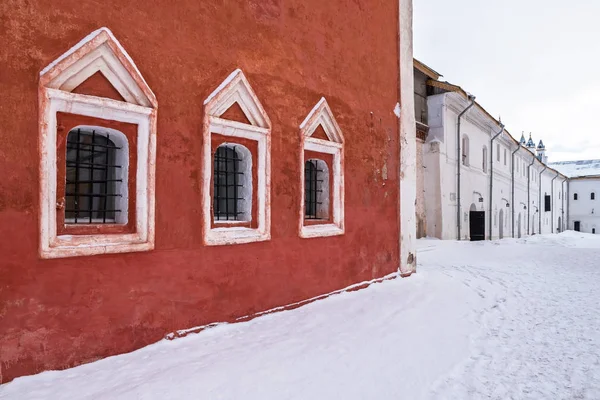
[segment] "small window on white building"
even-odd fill
[[[466,166],[470,166],[469,159],[469,139],[467,135],[464,135],[462,139],[462,164]]]
[[[590,199],[593,200],[595,200],[595,194],[593,191],[590,195]]]
[[[517,159],[516,166],[516,171],[519,172],[519,165],[520,163]]]
[[[507,150],[508,149],[504,148],[503,158],[503,162],[506,167],[507,164]]]
[[[578,200],[578,194],[576,193],[574,193],[574,200]]]
[[[500,156],[501,158],[500,151],[500,144],[497,144],[497,161],[500,162]]]
[[[487,173],[487,148],[484,146],[482,150],[482,169],[484,173]]]

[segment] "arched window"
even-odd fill
[[[213,212],[215,221],[251,221],[252,199],[252,159],[250,151],[242,145],[227,143],[219,146],[216,150],[214,157],[213,168]]]
[[[124,134],[116,130],[99,127],[92,127],[80,126],[69,131],[66,143],[64,206],[65,224],[126,224],[128,219],[128,164],[129,157],[127,140]]]
[[[590,196],[591,201],[592,200],[595,200],[595,194],[593,191]]]
[[[576,193],[574,193],[574,200],[578,200],[578,194]]]
[[[311,159],[305,162],[305,218],[310,219],[329,219],[329,169],[325,161],[317,159]]]
[[[468,136],[464,135],[462,139],[462,164],[466,166],[469,166],[469,140]]]
[[[482,169],[484,173],[487,173],[487,148],[484,146],[482,150]]]

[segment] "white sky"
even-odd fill
[[[550,162],[555,161],[600,158],[600,136],[597,128],[600,116],[600,44],[600,0],[462,0],[458,1],[438,0],[414,0],[414,56],[443,75],[442,79],[460,86],[477,97],[477,101],[492,115],[501,117],[508,130],[519,140],[522,131],[531,132],[536,145],[541,138],[546,146]]]

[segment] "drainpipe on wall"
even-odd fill
[[[516,237],[515,236],[514,234],[515,218],[515,209],[514,211],[515,203],[515,176],[514,172],[515,166],[514,158],[516,153],[521,149],[521,145],[520,144],[516,145],[518,146],[516,150],[512,152],[511,157],[511,167],[512,165],[511,172],[511,202],[512,224],[512,238]]]
[[[553,206],[554,200],[553,194],[554,195],[553,187],[554,181],[559,175],[559,173],[557,172],[555,177],[551,180],[551,233],[555,233],[554,230],[554,217],[553,219],[554,213],[554,204]]]
[[[500,121],[500,126],[501,130],[492,137],[490,141],[490,157],[491,161],[490,166],[489,192],[489,240],[492,240],[492,218],[493,196],[493,164],[494,160],[493,153],[493,143],[496,138],[504,132],[505,125]]]
[[[562,231],[563,233],[565,224],[564,215],[564,210],[565,196],[564,185],[565,181],[563,178],[563,181],[561,183],[561,224],[559,228],[561,233]]]
[[[475,96],[469,94],[468,99],[471,103],[458,115],[457,130],[457,137],[456,135],[457,143],[456,147],[457,149],[457,240],[461,240],[461,185],[460,187],[461,179],[461,168],[462,164],[461,151],[461,119],[464,114],[474,105],[475,100]]]
[[[570,181],[567,177],[566,181],[567,183],[567,189],[566,193],[567,197],[567,203],[566,201],[567,207],[567,212],[566,228],[569,229],[570,223],[570,209],[569,205],[570,199]]]
[[[531,162],[528,166],[527,171],[527,175],[528,179],[527,184],[527,235],[531,234],[530,218],[531,214],[531,209],[530,192],[530,187],[531,175],[530,170],[535,161],[535,156],[534,156]]]
[[[547,168],[547,166],[545,166],[543,170],[539,173],[539,198],[538,209],[541,209],[541,199],[542,195],[541,194],[542,184],[541,177],[543,173]],[[541,218],[542,213],[543,212],[539,211],[540,217],[538,218],[539,226],[539,234],[541,234],[541,225],[542,227]]]

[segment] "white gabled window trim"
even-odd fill
[[[300,126],[301,143],[300,164],[300,199],[299,222],[299,235],[303,238],[322,237],[340,235],[345,233],[344,218],[344,172],[343,135],[325,98],[321,98],[305,119]],[[333,182],[329,182],[332,201],[329,207],[329,213],[332,217],[332,223],[305,225],[305,176],[304,172],[305,158],[304,151],[309,151],[333,155],[333,161],[331,166]],[[325,140],[311,137],[319,126],[322,126],[329,140]]]
[[[40,167],[40,257],[45,258],[56,258],[111,253],[146,251],[154,248],[154,226],[156,134],[156,118],[157,100],[132,60],[108,28],[100,28],[89,35],[41,71],[39,84],[40,118],[39,123]],[[129,149],[137,152],[137,163],[135,192],[128,195],[136,197],[135,215],[136,219],[135,232],[119,234],[57,235],[57,112],[63,112],[84,116],[129,123],[137,125],[137,149]],[[99,70],[126,101],[121,101],[71,92]]]
[[[208,245],[218,245],[247,243],[270,240],[270,171],[271,123],[264,109],[242,71],[238,68],[224,80],[215,91],[208,96],[204,103],[203,150],[202,184],[203,189],[202,204],[204,243]],[[252,163],[257,169],[257,194],[256,203],[251,206],[256,207],[257,223],[257,228],[234,226],[226,226],[212,223],[212,208],[213,200],[211,193],[213,167],[211,150],[212,142],[211,137],[212,133],[220,134],[232,138],[230,142],[235,143],[235,138],[242,138],[257,142],[258,153]],[[234,103],[238,103],[250,124],[220,118]]]

